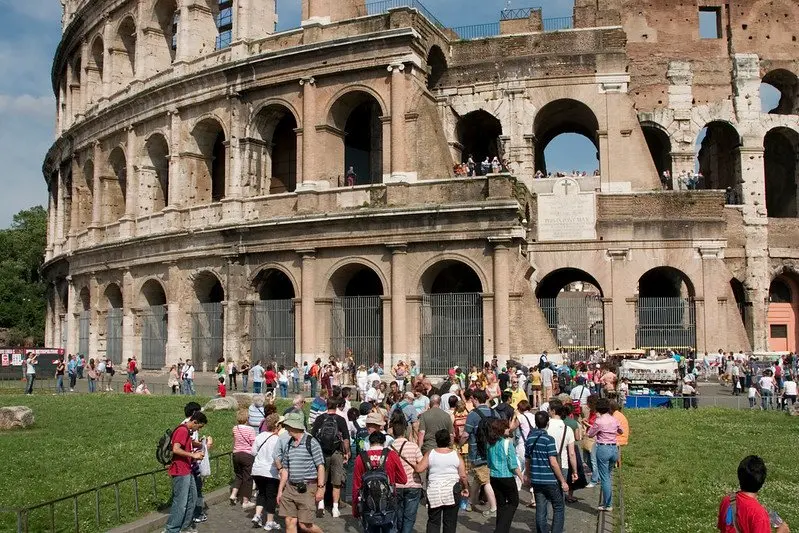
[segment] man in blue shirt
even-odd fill
[[[74,387],[76,386],[77,374],[77,369],[78,365],[76,357],[70,354],[67,366],[67,371],[69,379],[70,392],[74,392]]]
[[[484,517],[489,518],[496,517],[497,504],[495,495],[490,483],[490,474],[487,463],[487,458],[482,456],[478,452],[478,429],[481,418],[499,418],[499,414],[486,404],[487,395],[484,390],[478,389],[473,392],[471,399],[474,408],[466,418],[464,433],[461,437],[461,445],[468,439],[469,451],[470,472],[473,479],[470,493],[472,498],[475,503],[482,487],[490,508],[482,513]],[[485,443],[486,449],[489,444]]]
[[[568,484],[562,475],[559,457],[555,441],[546,431],[549,421],[549,413],[540,411],[535,414],[535,427],[529,433],[526,443],[526,457],[529,468],[525,475],[526,481],[532,486],[536,504],[536,528],[538,532],[563,533],[565,514],[564,493],[568,491]],[[549,503],[553,509],[553,519],[551,528],[549,527],[548,510]]]

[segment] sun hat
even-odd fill
[[[376,412],[370,412],[367,416],[366,421],[366,425],[371,425],[384,426],[384,418],[380,413]]]
[[[305,424],[304,417],[302,413],[290,413],[284,418],[283,425],[286,427],[301,430],[305,430]]]

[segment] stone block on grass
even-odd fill
[[[236,410],[239,408],[239,404],[235,398],[229,397],[223,398],[215,398],[211,400],[205,405],[204,410],[206,411],[229,410]]]
[[[0,431],[16,429],[24,429],[33,425],[35,420],[34,413],[29,407],[23,406],[12,406],[8,407],[0,407]]]

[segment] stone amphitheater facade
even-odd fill
[[[541,350],[689,346],[701,351],[795,349],[799,314],[797,192],[799,141],[799,7],[794,1],[576,0],[573,19],[552,23],[537,9],[505,11],[497,25],[449,30],[416,0],[302,0],[302,27],[278,33],[275,0],[64,0],[63,36],[51,70],[57,100],[57,137],[42,166],[50,195],[45,275],[48,281],[46,344],[122,361],[135,355],[149,369],[189,359],[212,366],[218,357],[300,361],[352,352],[358,362],[416,360],[425,372],[438,373],[450,365],[535,357]],[[563,132],[584,135],[596,146],[597,175],[535,179],[537,169],[546,173],[545,147]],[[469,157],[499,156],[508,162],[501,173],[453,178],[452,166]],[[662,189],[659,175],[696,169],[704,174],[697,190],[681,190],[676,182]],[[783,94],[775,111],[761,113],[761,82],[775,86]],[[700,16],[717,20],[716,36],[700,35]]]

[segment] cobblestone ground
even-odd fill
[[[597,531],[597,512],[595,508],[599,498],[599,488],[581,490],[575,494],[580,501],[567,505],[565,533],[593,533]],[[233,531],[240,531],[251,528],[253,512],[244,513],[239,506],[234,507],[226,503],[213,505],[208,511],[208,521],[198,526],[199,533],[229,533]],[[342,517],[337,519],[332,518],[328,509],[323,518],[315,520],[324,532],[340,531],[351,532],[358,532],[362,531],[359,521],[351,516],[351,509],[348,504],[341,507]],[[486,533],[494,530],[494,519],[483,518],[480,512],[460,512],[458,523],[458,532],[481,532]],[[515,515],[512,530],[516,532],[526,532],[535,531],[535,511],[526,506],[530,501],[530,493],[524,489],[520,495],[522,502]],[[414,531],[425,532],[427,518],[426,507],[420,506]],[[279,519],[280,525],[285,526],[283,520]]]

